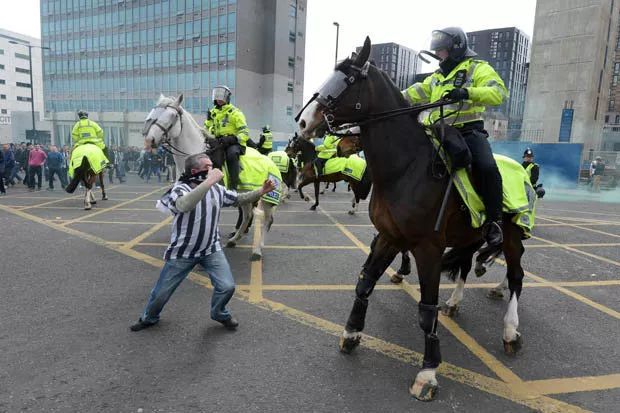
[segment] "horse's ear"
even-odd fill
[[[182,93],[176,100],[175,102],[175,106],[179,107],[183,101],[184,96],[183,95]]]
[[[364,44],[361,50],[354,63],[355,66],[360,67],[364,65],[368,59],[370,55],[371,47],[371,42],[369,37],[367,36],[365,40]]]

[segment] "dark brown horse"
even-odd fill
[[[340,172],[329,174],[317,175],[315,171],[314,162],[317,157],[314,144],[304,139],[298,138],[293,138],[285,150],[291,158],[296,156],[301,160],[302,166],[300,170],[301,180],[297,188],[302,199],[309,202],[309,198],[303,194],[302,188],[307,185],[313,183],[315,192],[315,203],[311,206],[310,210],[316,210],[319,204],[319,190],[320,182],[335,182],[344,181],[351,185],[354,195],[352,202],[352,208],[347,212],[352,215],[355,214],[359,201],[367,198],[371,188],[371,178],[367,167],[360,182]]]
[[[420,400],[433,400],[437,390],[436,370],[441,361],[439,341],[437,334],[439,285],[442,269],[456,274],[461,267],[469,271],[472,255],[483,243],[482,230],[472,228],[467,212],[461,209],[462,202],[456,190],[450,193],[443,218],[437,231],[435,226],[449,180],[449,174],[430,174],[433,169],[434,148],[418,118],[419,113],[407,112],[408,105],[400,91],[386,74],[368,62],[371,45],[368,37],[360,53],[354,60],[348,59],[339,64],[331,76],[300,115],[298,124],[302,137],[310,139],[317,128],[337,128],[344,124],[359,124],[361,128],[361,142],[372,176],[373,190],[370,203],[370,217],[379,234],[371,246],[371,251],[358,280],[354,304],[340,342],[341,351],[349,353],[359,344],[364,327],[368,301],[379,278],[400,251],[409,249],[415,257],[420,286],[419,323],[425,335],[425,350],[422,368],[410,387],[410,393]],[[511,220],[512,216],[503,216],[504,242],[502,247],[507,263],[507,274],[510,292],[510,300],[504,322],[503,338],[505,351],[512,355],[521,347],[517,310],[524,274],[520,261],[524,249],[521,242],[522,232]],[[447,247],[453,247],[452,256],[442,262],[442,255]]]

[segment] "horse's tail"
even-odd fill
[[[474,253],[484,244],[484,240],[479,240],[465,247],[456,247],[443,254],[441,261],[441,273],[447,276],[451,281],[455,281],[460,272],[463,274],[467,274],[471,268]]]

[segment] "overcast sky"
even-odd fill
[[[340,28],[338,58],[343,59],[363,43],[365,36],[369,35],[373,43],[395,42],[417,50],[429,48],[431,30],[449,26],[461,26],[467,31],[516,26],[532,37],[536,0],[445,0],[441,1],[397,0],[307,0],[307,18],[304,95],[306,98],[312,95],[333,69],[336,29],[332,22],[339,22]],[[0,28],[6,29],[40,38],[39,0],[19,0],[13,3],[20,6],[3,7],[0,17]],[[13,0],[1,0],[8,3]]]

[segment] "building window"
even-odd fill
[[[15,70],[15,71],[19,73],[30,74],[30,70],[16,67]]]
[[[1,64],[0,65],[0,70],[4,70],[5,69],[5,65]]]
[[[1,114],[8,114],[8,113],[7,109],[1,109]]]
[[[293,42],[296,40],[296,36],[294,31],[290,31],[289,34],[289,40]]]
[[[0,49],[0,55],[4,55],[4,49]]]
[[[16,84],[18,87],[22,87],[29,88],[31,87],[31,84],[22,82],[16,82]]]
[[[615,124],[620,124],[620,115],[616,115],[615,120]]]
[[[32,101],[31,100],[31,99],[32,98],[28,97],[17,96],[17,101],[28,102]]]
[[[292,4],[291,3],[289,10],[289,16],[292,17],[296,17],[296,5]]]
[[[286,109],[286,113],[288,116],[292,116],[293,114],[293,108],[291,106],[287,106]]]
[[[4,94],[0,94],[0,99],[2,100],[6,100],[6,95]]]
[[[287,88],[288,92],[293,92],[294,90],[293,82],[288,82]]]
[[[610,112],[615,110],[615,100],[611,99],[610,101],[609,99],[608,111],[610,111]]]
[[[4,79],[0,79],[0,84],[6,84],[6,81]]]
[[[29,55],[19,53],[15,53],[15,57],[20,58],[26,60],[30,60]]]
[[[288,60],[288,65],[290,68],[294,68],[295,66],[295,61],[294,57],[290,57],[289,55]]]

